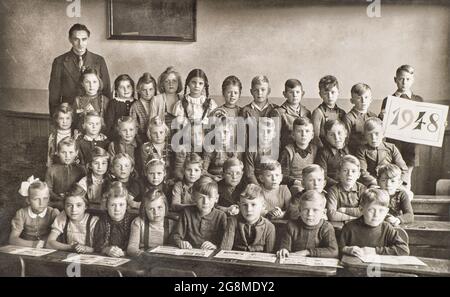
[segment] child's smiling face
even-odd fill
[[[78,152],[76,149],[75,145],[62,145],[59,150],[58,153],[58,155],[62,163],[62,164],[69,165],[73,163],[78,154]]]
[[[49,192],[48,188],[44,188],[46,189],[35,189],[31,190],[29,197],[27,198],[31,209],[33,213],[38,214],[42,213],[47,207],[48,206],[49,198]]]
[[[339,95],[339,90],[337,86],[333,86],[332,88],[326,89],[321,89],[319,93],[320,96],[325,104],[329,107],[333,108],[335,105]]]
[[[240,93],[239,86],[230,84],[231,85],[226,86],[226,87],[223,93],[224,98],[227,105],[234,106],[237,102],[239,99],[241,94]]]
[[[146,215],[147,215],[149,221],[152,222],[160,222],[164,220],[165,215],[166,211],[166,207],[164,202],[162,198],[160,198],[155,200],[147,202],[145,206]]]
[[[86,93],[86,95],[90,96],[94,96],[98,94],[99,86],[100,88],[100,83],[96,74],[92,73],[90,73],[84,75],[82,83],[84,89]]]
[[[70,220],[75,221],[79,221],[83,219],[87,206],[83,198],[79,196],[68,196],[65,201],[65,204],[64,209],[66,214]]]
[[[297,106],[299,105],[302,99],[304,93],[303,89],[299,86],[297,86],[293,88],[287,88],[283,93],[283,94],[287,100],[287,101],[290,105]]]
[[[150,83],[144,83],[140,85],[140,91],[139,89],[140,98],[147,101],[151,100],[154,96],[156,92],[156,90],[154,85],[151,81]]]
[[[127,206],[127,198],[125,197],[116,197],[108,199],[107,206],[107,210],[108,214],[113,221],[121,221],[124,217],[126,212]]]
[[[58,115],[56,120],[58,128],[62,130],[67,130],[71,128],[72,120],[72,116],[70,113],[58,112]]]
[[[84,124],[84,128],[87,135],[93,137],[99,135],[102,127],[102,118],[98,116],[86,116]]]
[[[121,80],[119,84],[117,89],[118,97],[121,98],[128,99],[132,97],[133,93],[133,88],[129,80]]]
[[[119,124],[119,128],[118,131],[120,137],[124,142],[129,143],[133,142],[137,133],[137,128],[134,122],[123,122]]]
[[[399,175],[390,177],[385,174],[383,174],[379,176],[378,181],[378,185],[379,185],[381,189],[385,190],[391,195],[395,194],[395,193],[398,189],[402,183],[401,176]]]
[[[346,128],[342,125],[334,125],[330,130],[326,132],[326,139],[333,148],[339,149],[343,149],[345,145],[345,141],[347,137],[347,132]]]
[[[258,104],[259,103],[260,104],[264,103],[268,100],[268,96],[270,93],[270,88],[268,83],[264,82],[261,83],[257,84],[250,90],[250,91],[254,99],[254,102]]]

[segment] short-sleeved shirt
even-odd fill
[[[11,222],[11,227],[12,231],[20,232],[20,237],[26,240],[46,240],[51,230],[51,226],[54,220],[58,216],[59,212],[57,208],[47,207],[44,211],[39,214],[32,213],[31,207],[28,207],[23,208],[19,209],[14,217]]]
[[[82,245],[86,245],[86,227],[88,219],[91,214],[85,213],[83,217],[79,222],[69,221],[67,227],[66,240],[67,238],[67,244],[71,244],[78,243]],[[52,232],[59,236],[59,235],[63,233],[66,222],[68,218],[64,210],[56,217],[52,225]],[[94,233],[95,226],[98,220],[98,216],[92,216],[90,224],[90,240],[91,244],[93,243]]]

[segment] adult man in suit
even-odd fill
[[[76,96],[81,95],[81,91],[80,76],[83,70],[87,67],[95,68],[99,76],[103,83],[103,88],[102,92],[105,96],[110,97],[110,80],[108,70],[104,58],[87,50],[88,41],[90,36],[90,32],[86,26],[82,24],[74,24],[69,31],[69,40],[72,45],[72,49],[54,59],[52,67],[49,85],[49,107],[50,115],[53,115],[60,103],[65,102],[72,104]]]

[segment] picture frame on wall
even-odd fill
[[[108,4],[108,39],[115,40],[144,40],[167,41],[196,42],[196,0],[106,0]]]

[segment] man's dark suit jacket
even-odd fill
[[[76,96],[81,95],[81,86],[79,81],[81,73],[73,53],[74,52],[70,51],[54,59],[52,67],[49,85],[49,107],[50,115],[52,115],[60,103],[66,102],[72,105]],[[105,96],[110,97],[110,80],[108,70],[104,58],[87,50],[84,62],[84,67],[90,67],[96,69],[103,83],[103,90],[102,92]]]

